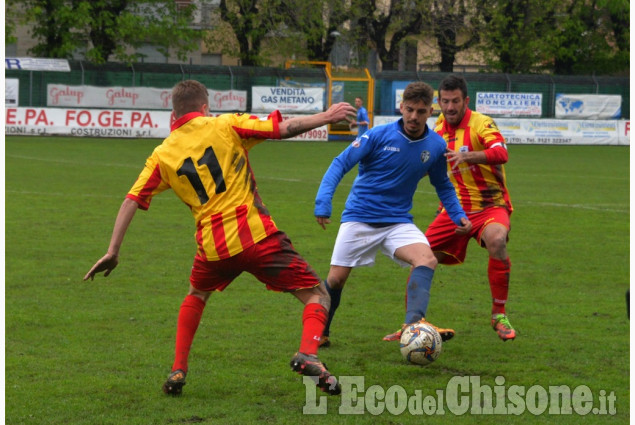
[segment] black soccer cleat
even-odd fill
[[[175,396],[180,396],[182,393],[182,387],[186,384],[185,380],[186,374],[183,370],[179,369],[172,372],[168,377],[167,381],[163,385],[162,389],[165,394]]]
[[[341,393],[341,387],[335,376],[331,375],[326,366],[326,365],[321,362],[316,355],[309,355],[297,352],[290,362],[291,369],[301,375],[312,377],[317,387],[321,390],[331,395],[337,395]]]

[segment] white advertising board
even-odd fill
[[[101,109],[69,108],[5,108],[5,135],[67,135],[85,137],[141,138],[156,138],[163,139],[169,135],[171,111],[129,110]],[[328,141],[328,131],[327,126],[322,126],[294,137],[288,140]],[[298,115],[283,115],[283,120],[291,118]],[[216,116],[223,112],[217,112],[210,114]],[[260,117],[266,117],[266,115],[256,115]]]
[[[74,86],[59,84],[47,84],[47,106],[54,107],[89,108],[122,108],[145,109],[172,109],[171,88],[131,87],[120,87]],[[247,92],[234,90],[222,91],[208,89],[210,109],[216,111],[245,111],[247,106]]]
[[[278,110],[284,113],[315,113],[324,111],[324,88],[279,87],[255,86],[252,89],[252,113],[269,113]]]
[[[520,93],[498,92],[477,92],[475,104],[476,106],[476,111],[488,115],[496,115],[513,117],[516,116],[535,116],[540,117],[542,114],[542,93]]]
[[[557,94],[555,101],[555,118],[586,119],[592,120],[603,119],[617,119],[621,118],[621,107],[622,97],[619,95],[596,95],[574,94]]]
[[[19,106],[19,79],[13,79],[5,79],[5,107],[15,107]]]
[[[597,145],[630,145],[630,120],[572,120],[508,118],[497,118],[495,121],[501,133],[509,144]],[[401,116],[374,116],[375,125],[384,124],[398,120]],[[430,128],[434,128],[437,117],[429,118],[427,123]]]

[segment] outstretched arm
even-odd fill
[[[503,144],[498,144],[481,151],[459,152],[447,149],[446,154],[447,162],[451,163],[452,169],[456,169],[461,163],[476,164],[488,164],[492,165],[505,164],[508,160],[508,154],[507,150]]]
[[[326,111],[312,115],[297,117],[282,121],[279,126],[281,139],[289,138],[326,124],[332,124],[346,120],[348,116],[356,116],[356,110],[353,106],[345,102],[334,104]]]
[[[126,198],[123,202],[118,213],[113,230],[109,247],[107,253],[99,260],[94,265],[84,277],[84,281],[89,279],[93,280],[96,273],[105,271],[104,276],[107,277],[118,264],[118,257],[120,248],[127,230],[138,208],[138,203],[130,199]]]

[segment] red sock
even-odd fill
[[[492,298],[492,313],[493,315],[501,313],[505,315],[505,303],[507,302],[511,263],[509,258],[502,260],[495,259],[490,257],[488,267],[488,275]]]
[[[320,339],[328,319],[328,312],[320,303],[310,303],[305,306],[302,317],[303,328],[299,352],[306,354],[317,354]]]
[[[201,319],[202,314],[205,306],[205,302],[199,298],[193,295],[187,295],[180,308],[177,323],[175,358],[172,371],[180,369],[187,372],[188,368],[188,359],[191,345]]]

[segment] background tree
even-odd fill
[[[431,28],[438,45],[440,56],[439,70],[443,72],[453,72],[454,64],[458,53],[470,49],[479,43],[481,39],[480,17],[478,9],[474,7],[474,2],[470,0],[432,0],[426,20],[426,27]]]
[[[578,74],[609,73],[628,70],[630,59],[630,5],[628,0],[568,0],[560,4],[553,18],[553,26],[558,29],[554,35],[553,41],[548,45],[553,56],[553,72],[557,74]]]
[[[157,47],[160,52],[167,56],[172,52],[183,61],[187,53],[198,47],[198,32],[191,28],[193,7],[183,7],[174,1],[140,0],[9,0],[12,7],[16,7],[23,11],[22,22],[31,25],[33,37],[39,42],[29,52],[38,57],[72,58],[78,52],[85,50],[87,59],[97,63],[102,63],[112,59],[127,62],[135,61],[140,56],[131,50],[147,43]]]
[[[419,34],[423,28],[423,16],[426,4],[426,0],[413,0],[409,1],[395,0],[382,1],[370,0],[352,0],[352,13],[357,22],[354,26],[358,39],[362,42],[370,43],[371,47],[375,49],[382,64],[382,70],[394,70],[398,69],[401,44],[407,37]]]
[[[283,0],[283,8],[287,11],[284,15],[286,28],[292,36],[290,42],[297,45],[299,36],[303,41],[302,45],[309,60],[316,61],[327,61],[336,42],[343,32],[343,24],[350,19],[350,6],[340,0],[317,0],[309,2],[305,0]]]
[[[556,30],[553,26],[552,18],[558,4],[563,0],[476,0],[477,6],[482,12],[483,20],[481,49],[490,66],[501,72],[508,73],[531,73],[546,65],[549,60],[549,51],[548,44],[553,37]]]
[[[282,0],[220,0],[219,11],[220,19],[230,26],[236,39],[239,51],[238,56],[242,66],[259,66],[267,64],[267,60],[261,56],[261,48],[266,35],[278,29],[283,22],[286,11]],[[207,40],[208,45],[220,46],[227,53],[236,56],[235,52],[228,51],[231,45],[231,41],[227,40],[226,34],[216,34],[210,36]]]
[[[31,26],[31,35],[39,42],[29,52],[36,56],[48,58],[71,58],[73,53],[79,47],[76,29],[81,25],[80,18],[87,15],[87,3],[80,5],[63,0],[8,0],[5,9],[5,13],[15,19],[11,21]]]

